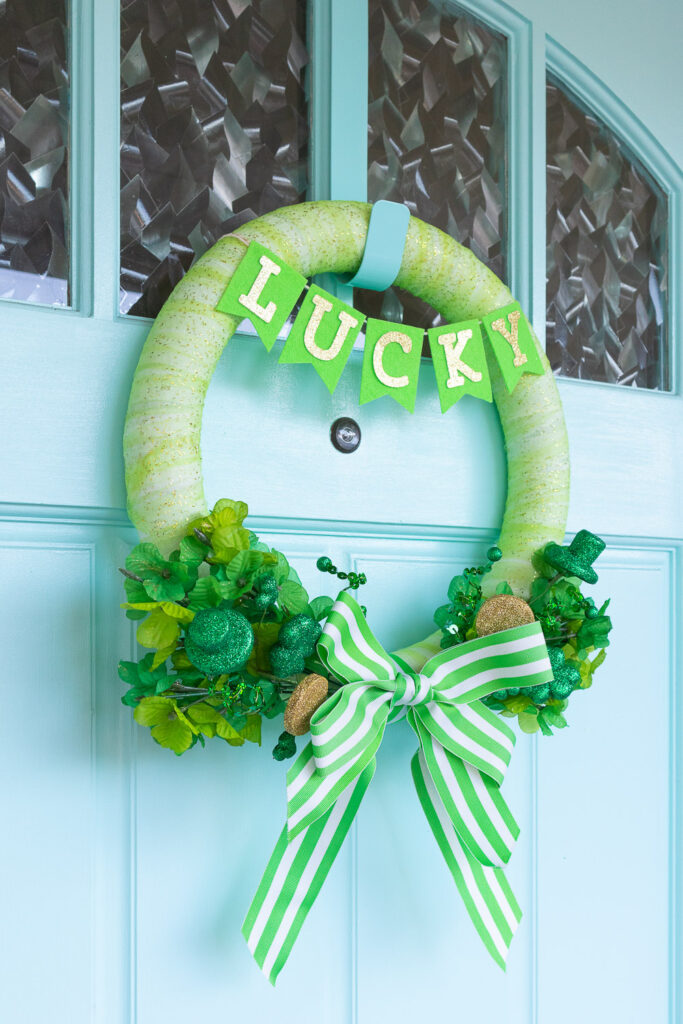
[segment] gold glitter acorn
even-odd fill
[[[508,594],[501,594],[493,596],[485,601],[477,614],[475,622],[476,632],[479,637],[502,631],[530,623],[534,621],[534,613],[528,604],[521,598]]]
[[[314,673],[308,675],[298,683],[287,703],[284,715],[284,729],[293,736],[303,735],[309,731],[311,718],[314,713],[324,702],[328,695],[328,680],[324,677]]]

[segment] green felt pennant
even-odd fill
[[[490,402],[492,401],[491,384],[480,326],[477,319],[434,328],[427,331],[443,414],[465,394]]]
[[[486,315],[482,321],[485,330],[499,365],[508,390],[512,391],[524,373],[543,375],[544,368],[533,338],[529,324],[518,303],[514,303]]]
[[[306,284],[306,278],[288,266],[285,261],[258,243],[252,241],[232,277],[216,308],[220,312],[249,319],[258,333],[267,350],[271,349]]]
[[[336,387],[365,318],[362,314],[319,287],[310,285],[290,332],[280,357],[279,363],[311,363],[332,394]]]
[[[369,318],[366,328],[366,336],[361,379],[360,405],[389,394],[410,412],[414,412],[422,346],[424,333],[422,329]]]

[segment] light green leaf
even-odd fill
[[[167,721],[176,717],[176,707],[175,703],[172,699],[163,697],[154,697],[150,696],[143,699],[137,707],[134,713],[134,718],[139,724],[151,727]]]
[[[319,621],[327,618],[334,604],[333,599],[327,596],[319,596],[311,600],[310,605],[310,610],[312,617]]]
[[[246,503],[239,501],[234,501],[230,499],[220,499],[214,507],[214,513],[218,518],[220,513],[229,510],[233,513],[234,521],[241,525],[244,520],[248,515],[248,507]]]
[[[529,734],[532,734],[538,731],[540,726],[537,716],[527,713],[520,713],[518,716],[519,725],[522,731]]]
[[[280,606],[293,615],[303,612],[308,604],[308,595],[304,588],[299,584],[288,578],[280,587],[279,602]]]
[[[139,626],[137,632],[138,642],[143,646],[160,650],[169,648],[173,650],[180,635],[180,627],[177,621],[170,617],[160,608],[156,608],[151,613]]]
[[[246,741],[258,743],[260,746],[261,738],[261,719],[259,715],[248,715],[245,727],[239,731],[234,729],[223,717],[216,725],[216,734],[222,738],[231,745],[241,746]]]

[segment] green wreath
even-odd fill
[[[138,662],[121,662],[118,673],[129,688],[122,701],[135,708],[136,721],[151,728],[153,739],[179,754],[215,735],[234,745],[260,740],[261,718],[285,715],[285,729],[273,754],[280,759],[295,753],[294,735],[306,733],[311,715],[340,682],[327,676],[315,648],[333,599],[309,596],[284,554],[268,548],[245,525],[247,505],[224,499],[208,511],[203,492],[200,450],[202,414],[207,388],[223,348],[241,322],[215,309],[244,253],[244,242],[258,241],[306,277],[325,272],[355,273],[363,255],[371,207],[357,202],[313,202],[277,210],[242,227],[239,239],[227,235],[212,247],[176,287],[149,331],[133,381],[125,426],[124,447],[129,514],[144,540],[131,551],[124,568],[127,616],[139,620],[138,641],[150,651]],[[397,652],[416,671],[439,649],[535,619],[541,622],[555,677],[547,686],[501,690],[485,698],[485,704],[508,717],[516,715],[523,730],[548,732],[566,724],[563,713],[571,692],[590,686],[593,672],[603,659],[611,623],[605,611],[581,593],[580,584],[597,580],[592,563],[605,545],[589,531],[581,531],[569,547],[562,547],[569,495],[569,461],[565,425],[558,391],[547,360],[536,340],[545,373],[523,377],[510,393],[493,359],[488,366],[507,451],[508,493],[498,546],[489,550],[485,565],[468,568],[450,582],[447,602],[435,611],[436,633]],[[411,216],[397,285],[432,305],[448,321],[480,318],[512,301],[511,293],[470,251],[439,230]],[[354,591],[364,583],[364,575],[340,572],[322,555],[317,567],[341,578]]]

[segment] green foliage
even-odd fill
[[[330,597],[310,598],[284,554],[270,548],[243,525],[249,509],[243,502],[221,500],[208,515],[193,520],[176,549],[166,559],[154,545],[146,541],[133,548],[125,562],[125,615],[138,621],[137,637],[141,645],[151,649],[137,662],[121,661],[118,674],[128,688],[121,702],[135,709],[135,720],[149,728],[156,742],[179,754],[214,736],[234,746],[261,741],[261,719],[281,716],[298,672],[303,670],[307,655],[315,665],[315,644],[333,603]],[[210,608],[233,609],[249,620],[255,641],[245,663],[224,675],[205,674],[226,669],[219,659],[205,659],[203,672],[192,663],[185,648],[187,630],[197,613]],[[284,626],[301,642],[287,648],[289,661],[273,674],[271,655]]]
[[[502,689],[483,699],[486,705],[506,717],[516,717],[521,730],[528,733],[541,731],[545,736],[568,725],[563,713],[568,703],[564,696],[580,689],[588,689],[592,684],[593,676],[604,660],[612,626],[610,617],[605,614],[609,600],[598,610],[592,598],[583,596],[578,578],[568,576],[566,572],[558,573],[540,551],[534,559],[534,565],[541,574],[534,580],[528,602],[541,625],[557,674],[550,684],[542,684],[535,687]],[[448,588],[449,603],[438,607],[433,619],[442,632],[441,646],[446,649],[477,636],[474,626],[477,613],[483,602],[481,577],[491,566],[469,569],[452,579]],[[505,580],[496,585],[496,594],[513,594],[512,589]]]

